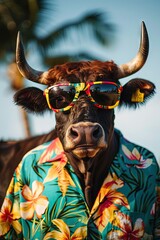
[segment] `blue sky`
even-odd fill
[[[84,43],[82,38],[80,42],[77,42],[77,47],[82,47],[87,50],[91,50],[100,56],[105,60],[114,60],[117,64],[121,64],[127,62],[135,56],[138,50],[140,37],[140,32],[141,22],[144,21],[148,29],[150,44],[150,50],[148,60],[142,69],[135,74],[127,78],[121,80],[122,85],[132,78],[138,77],[147,79],[153,82],[156,86],[156,95],[144,106],[135,111],[127,109],[120,110],[116,110],[116,115],[115,126],[121,130],[126,138],[147,148],[153,152],[160,162],[160,80],[160,76],[159,72],[160,68],[160,0],[136,0],[132,1],[124,0],[89,0],[66,0],[68,1],[58,0],[55,1],[57,12],[53,14],[53,21],[51,24],[54,26],[66,21],[75,19],[90,10],[99,10],[107,13],[109,17],[110,22],[116,25],[115,39],[110,47],[105,50],[100,47],[96,47],[88,42],[86,40]],[[20,113],[18,107],[13,104],[13,93],[9,88],[9,84],[3,65],[0,68],[0,119],[0,138],[7,140],[8,139],[19,139],[24,137],[22,122]],[[55,123],[54,114],[46,114],[44,117],[30,116],[32,124],[32,129],[34,134],[44,133],[47,132],[53,128]],[[30,64],[34,67],[38,69],[38,64],[31,60]],[[63,44],[62,48],[69,47]]]

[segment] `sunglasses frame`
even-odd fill
[[[55,112],[61,112],[69,110],[75,103],[78,99],[80,92],[83,91],[86,93],[90,100],[97,108],[108,109],[112,109],[118,106],[120,100],[120,96],[123,89],[123,87],[119,84],[113,82],[107,81],[96,81],[98,82],[80,83],[68,83],[53,85],[49,87],[44,90],[44,95],[46,98],[47,103],[49,108]],[[98,84],[108,84],[117,86],[117,94],[119,94],[119,97],[117,101],[114,105],[110,106],[107,106],[99,104],[95,101],[91,95],[90,91],[90,87],[93,85],[97,85]],[[49,90],[54,87],[58,87],[56,86],[74,86],[76,91],[74,98],[71,103],[67,106],[63,108],[60,109],[56,109],[51,106],[49,98]]]

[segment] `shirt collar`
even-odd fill
[[[60,160],[62,160],[62,159],[67,162],[67,159],[65,154],[64,151],[63,147],[59,139],[59,138],[54,139],[51,143],[50,141],[46,148],[43,152],[38,162],[40,164],[42,164],[48,162],[52,162]]]

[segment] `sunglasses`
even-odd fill
[[[69,110],[74,105],[77,100],[79,96],[80,92],[84,91],[86,93],[90,100],[96,107],[106,109],[112,109],[118,106],[120,99],[120,95],[122,91],[122,86],[118,84],[112,82],[102,81],[97,81],[99,82],[79,83],[74,83],[60,84],[48,87],[48,88],[44,90],[44,95],[46,98],[47,103],[50,109],[51,109],[56,112],[65,111]]]

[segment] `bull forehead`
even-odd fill
[[[66,82],[77,82],[104,81],[108,81],[117,82],[117,75],[118,69],[116,64],[112,61],[105,62],[97,61],[83,61],[79,62],[71,62],[56,66],[47,71],[44,76],[47,84],[49,85]]]

